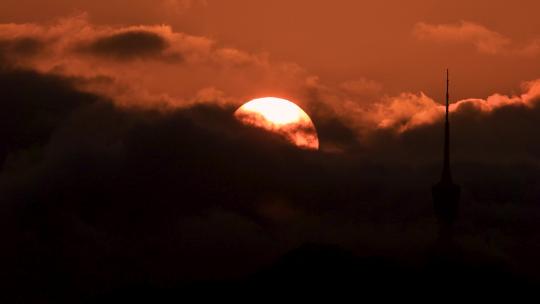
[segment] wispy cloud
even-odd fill
[[[540,42],[534,39],[523,44],[517,43],[510,38],[481,24],[467,21],[460,21],[460,22],[448,24],[430,24],[422,22],[417,23],[413,29],[413,35],[418,39],[424,41],[429,41],[448,44],[459,44],[472,45],[479,52],[485,54],[537,55],[540,50]]]

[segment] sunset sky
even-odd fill
[[[521,82],[536,79],[539,66],[540,40],[537,29],[540,25],[536,12],[540,5],[535,1],[513,1],[511,5],[506,1],[427,1],[419,0],[409,1],[404,8],[399,1],[320,1],[286,0],[266,1],[234,0],[225,1],[199,0],[128,1],[124,0],[111,0],[105,8],[100,1],[24,1],[4,0],[0,5],[0,20],[4,23],[31,23],[54,24],[55,20],[86,13],[90,24],[95,26],[168,25],[174,33],[182,33],[214,41],[216,46],[234,48],[252,55],[267,54],[272,62],[296,64],[311,75],[319,77],[321,82],[333,86],[349,81],[368,80],[382,85],[381,93],[394,95],[403,92],[426,92],[431,98],[440,98],[442,91],[440,79],[433,77],[446,67],[451,67],[454,75],[455,98],[484,98],[494,93],[510,94],[518,93]],[[228,95],[239,97],[240,92],[221,87]],[[218,85],[208,80],[206,85]],[[179,75],[175,81],[184,81]]]
[[[530,0],[380,1],[246,0],[1,0],[0,5],[0,210],[0,234],[8,245],[0,257],[9,267],[1,281],[19,289],[26,280],[39,298],[41,281],[55,273],[44,291],[68,284],[75,294],[152,282],[153,286],[168,286],[177,280],[229,278],[250,273],[300,245],[313,242],[337,244],[361,256],[408,257],[428,246],[435,234],[436,223],[432,213],[431,187],[441,176],[446,68],[450,70],[451,153],[454,179],[462,188],[462,209],[456,236],[464,247],[510,265],[511,271],[539,279],[540,229],[540,69],[540,2]],[[311,136],[315,127],[318,137],[309,141],[314,150],[299,149],[274,133],[240,123],[233,113],[249,100],[270,96],[288,99],[300,106]]]

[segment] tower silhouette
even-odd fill
[[[443,169],[441,179],[438,183],[433,186],[432,192],[434,207],[434,211],[438,221],[439,229],[439,240],[446,241],[451,240],[453,236],[453,227],[458,215],[458,211],[460,194],[460,187],[453,183],[450,167],[450,135],[449,112],[449,73],[447,69],[446,74],[446,102],[445,125],[444,136]]]

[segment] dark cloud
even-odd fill
[[[21,70],[14,70],[7,67],[0,67],[0,80],[2,84],[2,98],[0,102],[2,109],[0,116],[0,131],[2,139],[0,146],[0,162],[4,161],[8,153],[36,145],[43,145],[48,141],[51,134],[67,117],[72,111],[82,105],[95,101],[96,97],[90,94],[85,94],[74,89],[72,80],[66,78],[54,76],[45,76],[33,71]]]
[[[0,39],[0,61],[2,57],[3,59],[11,58],[26,58],[34,56],[38,54],[45,49],[46,45],[44,42],[38,39],[29,37],[24,38],[10,39]]]
[[[165,56],[164,53],[169,46],[168,40],[157,33],[146,31],[139,31],[133,30],[114,34],[109,36],[98,38],[88,45],[81,48],[81,50],[98,56],[110,57],[115,59],[124,60],[151,58],[162,58],[173,61],[180,61],[183,57],[177,53]]]
[[[343,122],[336,118],[316,117],[315,115],[314,118],[317,122],[317,131],[320,141],[320,149],[330,151],[340,151],[353,149],[358,146],[358,134],[353,130],[345,125]]]
[[[421,252],[435,237],[435,224],[432,217],[430,187],[439,178],[442,124],[428,124],[399,133],[389,129],[382,129],[359,142],[353,131],[337,118],[314,117],[323,147],[327,142],[339,148],[339,153],[310,151],[295,148],[279,136],[240,124],[233,116],[233,108],[204,105],[165,111],[118,107],[103,97],[78,91],[75,80],[24,70],[4,68],[0,74],[3,91],[1,115],[4,163],[0,174],[1,232],[6,250],[2,250],[2,282],[16,292],[23,290],[29,296],[90,294],[126,286],[164,286],[197,279],[217,279],[241,277],[269,264],[283,253],[306,242],[337,243],[361,257],[373,255],[396,256],[403,259],[412,252]],[[519,247],[531,245],[531,252],[538,253],[533,245],[539,232],[536,224],[540,189],[537,179],[540,149],[528,131],[540,117],[538,109],[510,105],[485,114],[474,108],[456,110],[452,116],[455,178],[463,187],[463,209],[458,236],[468,247],[510,263],[516,263],[519,270],[537,265],[535,254],[523,252]]]

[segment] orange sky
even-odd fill
[[[462,20],[475,23],[508,38],[518,47],[540,38],[540,20],[536,17],[540,7],[539,1],[442,1],[416,0],[404,2],[395,0],[368,1],[340,0],[336,1],[284,0],[226,0],[187,1],[111,0],[105,6],[101,1],[69,0],[5,0],[0,3],[0,22],[44,22],[79,11],[88,11],[91,21],[103,24],[149,24],[164,23],[172,25],[175,30],[214,38],[224,44],[255,52],[266,51],[277,59],[297,62],[328,82],[339,82],[352,78],[366,77],[383,83],[385,90],[391,93],[422,90],[433,96],[441,96],[439,73],[448,65],[454,74],[455,98],[484,97],[494,92],[509,93],[516,89],[521,81],[537,79],[540,64],[537,56],[477,53],[471,43],[436,43],[416,39],[413,34],[415,24],[422,21],[431,24],[454,24]]]
[[[494,103],[502,104],[527,91],[523,83],[540,79],[540,21],[537,17],[540,3],[536,1],[439,1],[416,0],[404,2],[395,0],[371,1],[341,0],[337,1],[281,0],[266,1],[238,0],[219,1],[215,0],[113,0],[105,2],[82,0],[71,1],[4,0],[0,4],[0,40],[31,37],[47,41],[48,50],[33,58],[20,61],[42,71],[94,79],[111,78],[116,85],[111,86],[103,82],[90,83],[89,87],[111,96],[121,103],[150,104],[155,101],[177,104],[212,101],[239,104],[256,97],[273,95],[292,99],[311,113],[320,110],[313,103],[323,103],[337,113],[378,126],[406,120],[404,126],[414,125],[421,121],[430,121],[439,111],[433,102],[440,102],[444,95],[444,69],[450,67],[452,88],[451,96],[454,101],[472,98],[486,100],[496,94],[509,95]],[[93,54],[98,40],[111,37],[119,33],[140,30],[153,32],[164,39],[164,49],[154,53],[136,54],[126,61],[123,53],[107,54],[110,49],[101,49],[99,54]],[[135,42],[136,46],[144,46],[147,41]],[[480,103],[480,109],[494,108]]]

